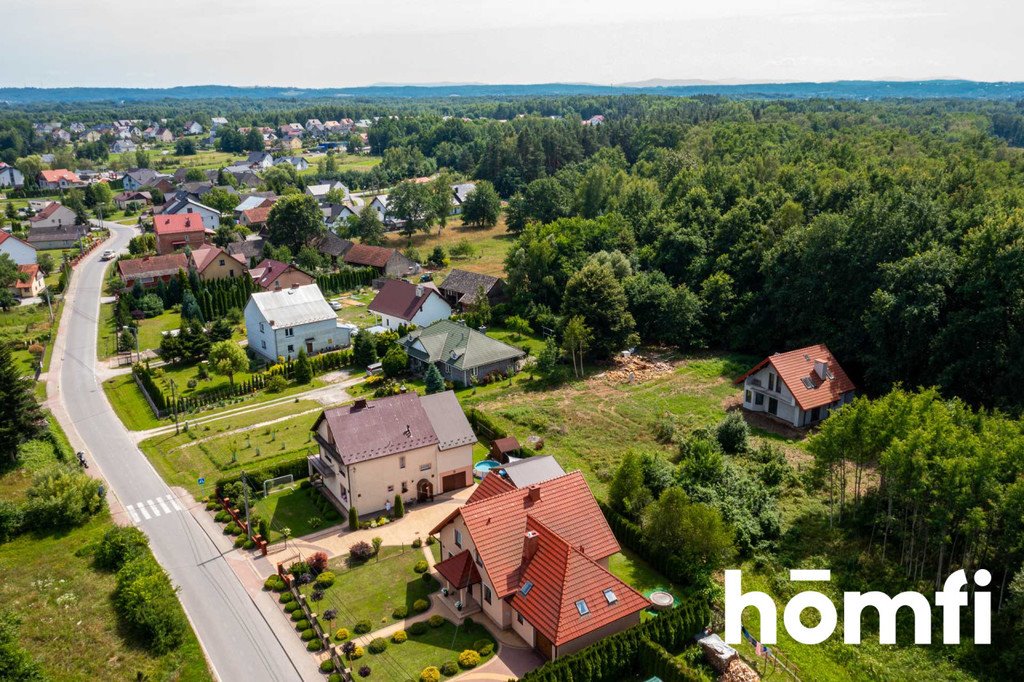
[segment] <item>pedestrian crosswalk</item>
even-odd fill
[[[133,523],[137,524],[145,520],[149,520],[162,515],[182,511],[182,507],[174,496],[168,495],[166,497],[162,496],[128,505],[125,508]]]

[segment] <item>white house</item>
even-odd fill
[[[297,171],[303,171],[308,170],[309,164],[307,160],[299,156],[288,156],[284,157],[280,157],[273,162],[275,166],[287,163],[292,165]]]
[[[777,354],[764,359],[735,381],[744,385],[743,407],[746,411],[764,413],[798,428],[812,425],[826,418],[831,411],[854,400],[855,386],[824,343]]]
[[[302,348],[310,355],[341,347],[350,335],[347,329],[340,329],[336,314],[324,298],[318,286],[314,283],[277,290],[252,293],[244,312],[249,348],[271,362],[276,362],[278,357],[295,359]]]
[[[349,190],[344,184],[339,181],[335,181],[321,184],[307,186],[306,193],[314,197],[319,201],[325,199],[327,194],[333,190],[337,190],[347,198],[350,194]]]
[[[381,222],[385,223],[388,217],[388,195],[384,194],[385,195],[379,195],[374,197],[369,206],[378,213],[378,217]]]
[[[274,165],[274,161],[273,157],[269,152],[249,152],[246,163],[251,167],[255,167],[259,169],[266,169],[271,167]]]
[[[184,131],[185,135],[198,135],[202,134],[203,130],[203,126],[198,123],[199,122],[191,121],[186,124]]]
[[[24,176],[18,169],[0,161],[0,187],[7,188],[20,188],[24,186]]]
[[[432,283],[422,284],[413,284],[403,280],[389,279],[383,285],[374,299],[368,306],[368,310],[378,316],[385,328],[395,330],[401,325],[413,324],[419,327],[426,327],[439,320],[450,319],[452,308]]]
[[[6,232],[0,231],[0,254],[6,254],[18,265],[28,265],[37,263],[37,255],[36,248],[30,244]]]
[[[453,199],[451,213],[453,215],[458,215],[462,213],[463,205],[468,197],[476,188],[476,184],[471,182],[456,184],[452,186],[453,194]]]
[[[165,215],[196,214],[202,217],[203,224],[211,229],[215,229],[220,223],[220,212],[212,208],[201,203],[190,197],[186,197],[177,199],[167,204],[161,213]]]

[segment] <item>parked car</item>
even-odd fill
[[[330,301],[329,304],[331,308],[335,311],[339,311],[342,310],[343,306],[339,301]]]
[[[101,256],[101,260],[107,261],[113,259],[116,255],[115,251],[107,249],[103,252]]]

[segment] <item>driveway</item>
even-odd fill
[[[96,345],[100,295],[107,263],[100,261],[97,248],[77,268],[65,301],[64,319],[60,325],[47,386],[51,406],[75,447],[87,451],[92,471],[100,473],[109,485],[111,510],[116,522],[137,525],[149,536],[153,553],[180,589],[179,596],[207,656],[215,676],[223,680],[314,680],[322,677],[298,637],[285,636],[283,616],[271,612],[272,598],[254,589],[247,592],[236,568],[196,517],[207,514],[202,508],[193,509],[189,497],[171,490],[144,457],[110,407],[97,379]],[[104,248],[122,249],[136,230],[113,223],[103,223],[113,234]]]

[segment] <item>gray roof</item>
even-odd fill
[[[438,448],[443,451],[452,448],[475,443],[477,439],[453,391],[444,392],[421,396],[420,403],[428,418],[438,439]]]
[[[546,455],[513,460],[498,470],[498,474],[506,478],[518,488],[523,488],[562,476],[566,473],[552,455]]]
[[[275,329],[290,327],[337,318],[336,314],[324,298],[317,284],[310,284],[280,290],[252,293],[251,300],[263,317]]]
[[[249,196],[245,196],[237,206],[233,210],[236,212],[244,211],[256,208],[262,205],[262,204],[268,197],[256,195],[251,195]]]
[[[248,238],[242,241],[229,243],[227,249],[229,255],[243,255],[250,259],[258,259],[262,258],[265,242],[264,238],[255,237],[253,238]]]
[[[470,193],[476,189],[476,183],[469,182],[465,183],[456,184],[452,186],[454,197],[459,204],[463,203],[466,199],[469,193]]]
[[[503,281],[499,278],[494,276],[457,269],[453,269],[439,287],[442,293],[451,295],[465,304],[475,300],[478,289],[482,288],[487,295],[497,285]]]
[[[151,184],[162,177],[167,177],[167,176],[146,168],[128,170],[125,175],[130,177],[135,181],[141,185],[147,185]]]
[[[450,320],[440,320],[427,327],[414,330],[398,341],[409,355],[425,362],[442,362],[457,369],[466,370],[503,361],[517,359],[525,356],[525,352],[488,336],[464,325]]]
[[[162,209],[162,213],[170,215],[185,211],[188,205],[196,207],[200,207],[213,212],[219,216],[220,212],[195,200],[190,196],[177,198]]]

